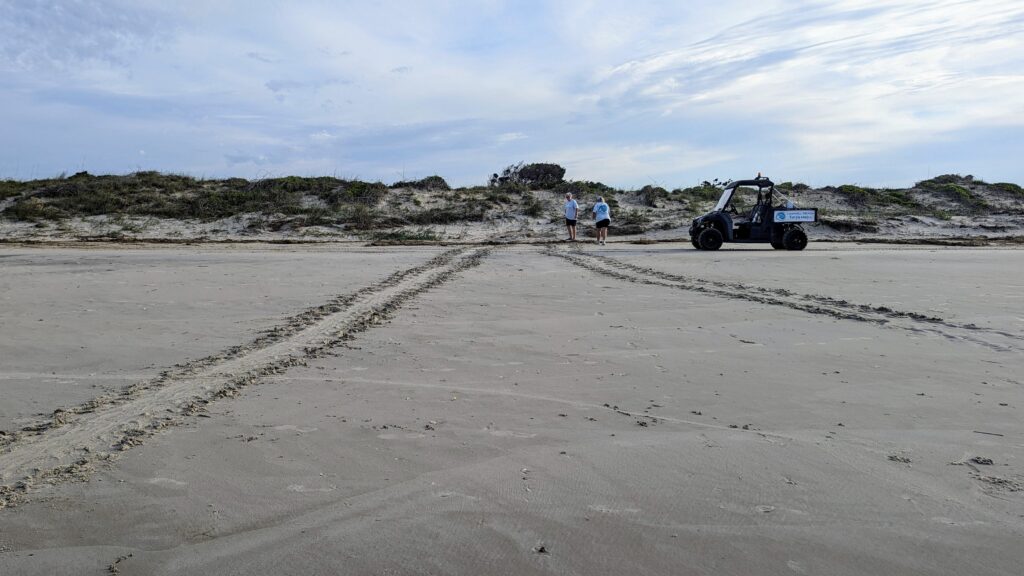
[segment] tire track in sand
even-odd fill
[[[599,274],[631,282],[673,288],[702,293],[712,296],[772,305],[835,318],[870,323],[921,334],[935,334],[954,341],[967,342],[1001,352],[1024,352],[1024,336],[969,324],[962,324],[931,316],[884,307],[853,303],[843,300],[825,296],[798,293],[783,289],[774,289],[677,275],[646,267],[639,266],[605,256],[588,254],[577,247],[572,252],[551,247],[545,250],[547,254],[565,259],[575,265]]]
[[[153,379],[127,387],[119,395],[99,397],[74,408],[56,410],[51,418],[15,433],[0,433],[0,509],[24,499],[33,486],[87,478],[98,462],[109,460],[120,452],[142,443],[144,438],[201,412],[204,406],[218,399],[237,395],[240,389],[256,382],[263,376],[280,373],[318,356],[391,317],[402,305],[422,293],[446,282],[462,271],[477,266],[491,248],[461,248],[448,251],[419,266],[397,272],[380,282],[351,294],[340,296],[297,315],[247,344],[236,346],[212,356],[177,366]]]

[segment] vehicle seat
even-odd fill
[[[763,218],[764,213],[767,206],[763,204],[758,204],[753,207],[750,214],[749,221],[752,223],[761,223]]]

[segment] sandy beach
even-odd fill
[[[1017,249],[813,243],[801,253],[729,246],[712,254],[675,243],[364,248],[348,245],[0,246],[0,574],[303,574],[686,574],[1013,575],[1024,561],[1024,434],[1020,426],[1024,397],[1024,251]]]

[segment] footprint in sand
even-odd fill
[[[163,486],[173,487],[177,488],[186,487],[188,483],[170,478],[159,477],[155,477],[148,480],[148,483]]]
[[[331,492],[335,490],[337,486],[332,486],[321,488],[309,488],[303,485],[299,484],[292,484],[287,486],[286,490],[301,493],[322,493]]]
[[[508,430],[488,430],[489,434],[499,437],[528,438],[534,438],[537,434],[530,433],[520,432]]]
[[[305,427],[294,425],[288,424],[273,427],[274,430],[283,431],[294,431],[303,434],[318,430],[318,428],[314,427]]]
[[[603,505],[589,505],[588,509],[604,514],[633,514],[640,513],[642,510],[635,508],[614,508]]]

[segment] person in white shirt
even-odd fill
[[[596,222],[597,236],[597,242],[603,246],[606,242],[610,222],[610,207],[605,201],[603,197],[598,197],[598,201],[593,208],[593,215]]]
[[[565,194],[566,202],[564,206],[565,222],[569,236],[568,241],[576,241],[577,227],[577,220],[579,207],[577,201],[573,198],[571,193]]]

